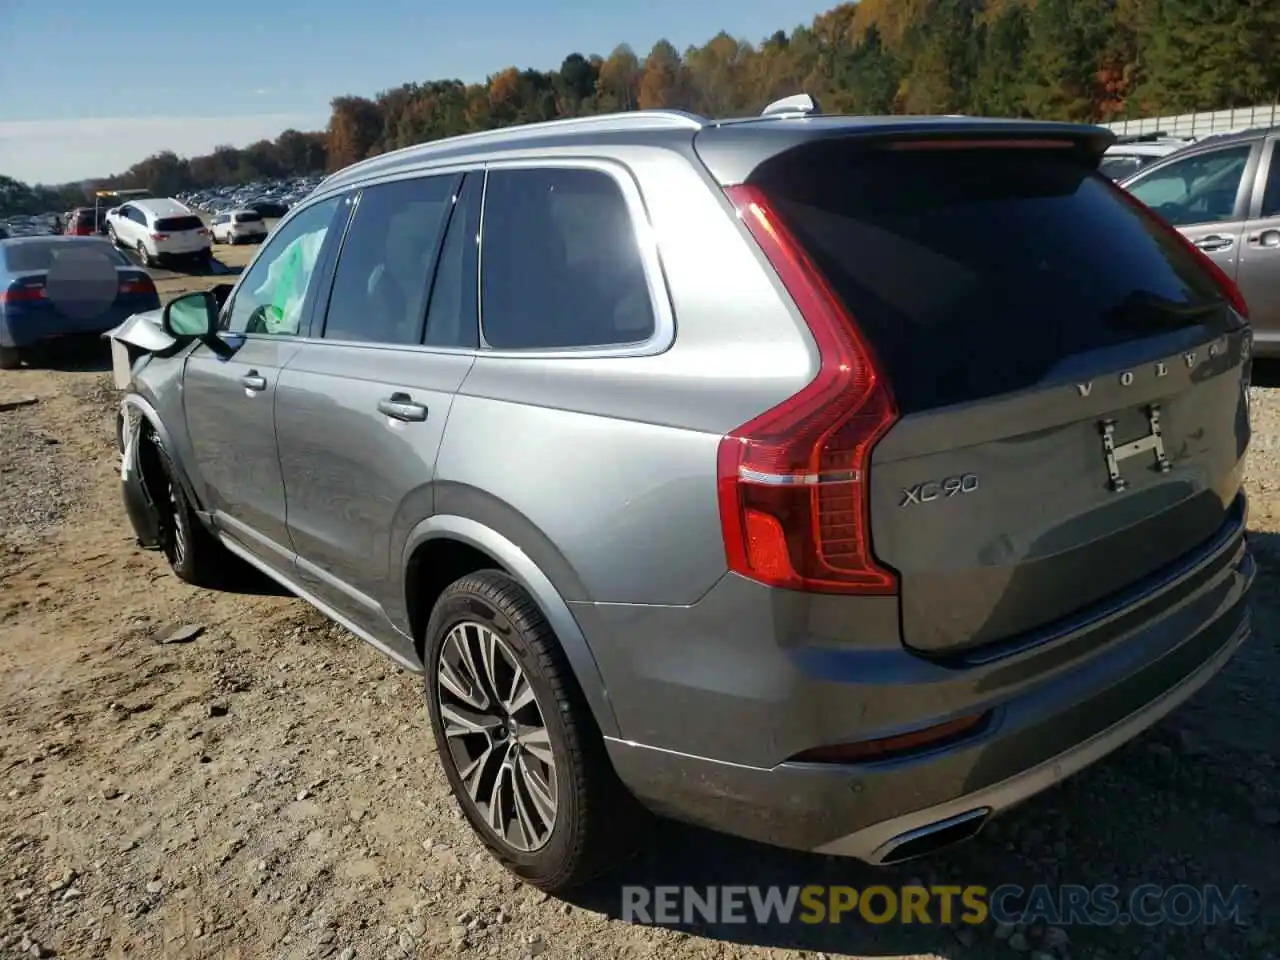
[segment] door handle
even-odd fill
[[[266,378],[258,374],[257,370],[251,370],[249,373],[241,377],[239,381],[247,390],[255,392],[260,392],[265,390],[267,386]]]
[[[395,392],[389,397],[379,400],[377,406],[379,412],[390,418],[405,422],[421,422],[427,419],[428,411],[426,406],[413,400],[409,394],[401,392]]]
[[[1229,248],[1235,243],[1232,237],[1221,235],[1209,235],[1194,241],[1194,245],[1203,251],[1212,252],[1224,250]]]
[[[1280,229],[1269,229],[1248,237],[1248,242],[1252,245],[1260,246],[1266,248],[1280,248]]]

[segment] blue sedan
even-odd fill
[[[14,369],[32,347],[70,335],[100,334],[115,327],[134,314],[160,308],[160,300],[152,279],[104,239],[67,236],[34,236],[0,240],[0,369]]]

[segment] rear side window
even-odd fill
[[[618,345],[646,341],[656,329],[653,308],[633,223],[619,184],[610,176],[598,170],[561,168],[493,171],[489,174],[485,197],[481,274],[481,322],[487,346],[498,349],[545,349]]]
[[[449,175],[393,182],[369,187],[362,192],[339,255],[323,336],[327,339],[405,345],[420,344],[433,266],[445,222],[459,178]]]
[[[1267,183],[1265,189],[1260,216],[1267,218],[1280,216],[1280,140],[1271,146],[1271,156]]]
[[[255,212],[246,212],[244,213],[238,213],[233,216],[236,223],[255,223],[263,221],[261,215]]]
[[[483,173],[473,172],[466,176],[450,219],[438,262],[430,298],[424,342],[426,346],[472,349],[478,348],[478,299],[477,284],[478,250],[484,177]]]
[[[201,229],[205,224],[196,216],[176,216],[158,219],[155,224],[155,231],[165,233],[174,233]]]
[[[1066,356],[1189,325],[1228,317],[1220,290],[1187,249],[1132,209],[1111,182],[1068,155],[1030,150],[858,151],[832,143],[791,154],[756,177],[855,318],[885,366],[900,407],[906,412],[972,400],[1032,386]]]

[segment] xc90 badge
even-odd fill
[[[969,473],[932,481],[927,481],[902,490],[902,499],[899,506],[904,507],[914,504],[920,504],[974,492],[979,488],[979,477],[974,474]]]

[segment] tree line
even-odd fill
[[[292,130],[244,148],[220,147],[210,155],[188,158],[161,153],[91,187],[142,187],[166,194],[202,187],[335,170],[370,156],[433,139],[514,124],[621,110],[670,107],[716,117],[752,115],[773,99],[803,91],[816,95],[826,112],[853,114],[969,114],[1096,122],[1270,103],[1280,94],[1280,3],[1275,0],[864,0],[835,7],[789,33],[781,30],[756,45],[723,33],[682,53],[663,39],[642,57],[623,43],[606,56],[570,53],[556,70],[506,68],[473,85],[450,79],[405,84],[369,97],[347,95],[334,98],[327,130],[309,133]],[[86,184],[21,189],[20,205],[48,209],[81,202]],[[0,185],[0,205],[15,192]]]

